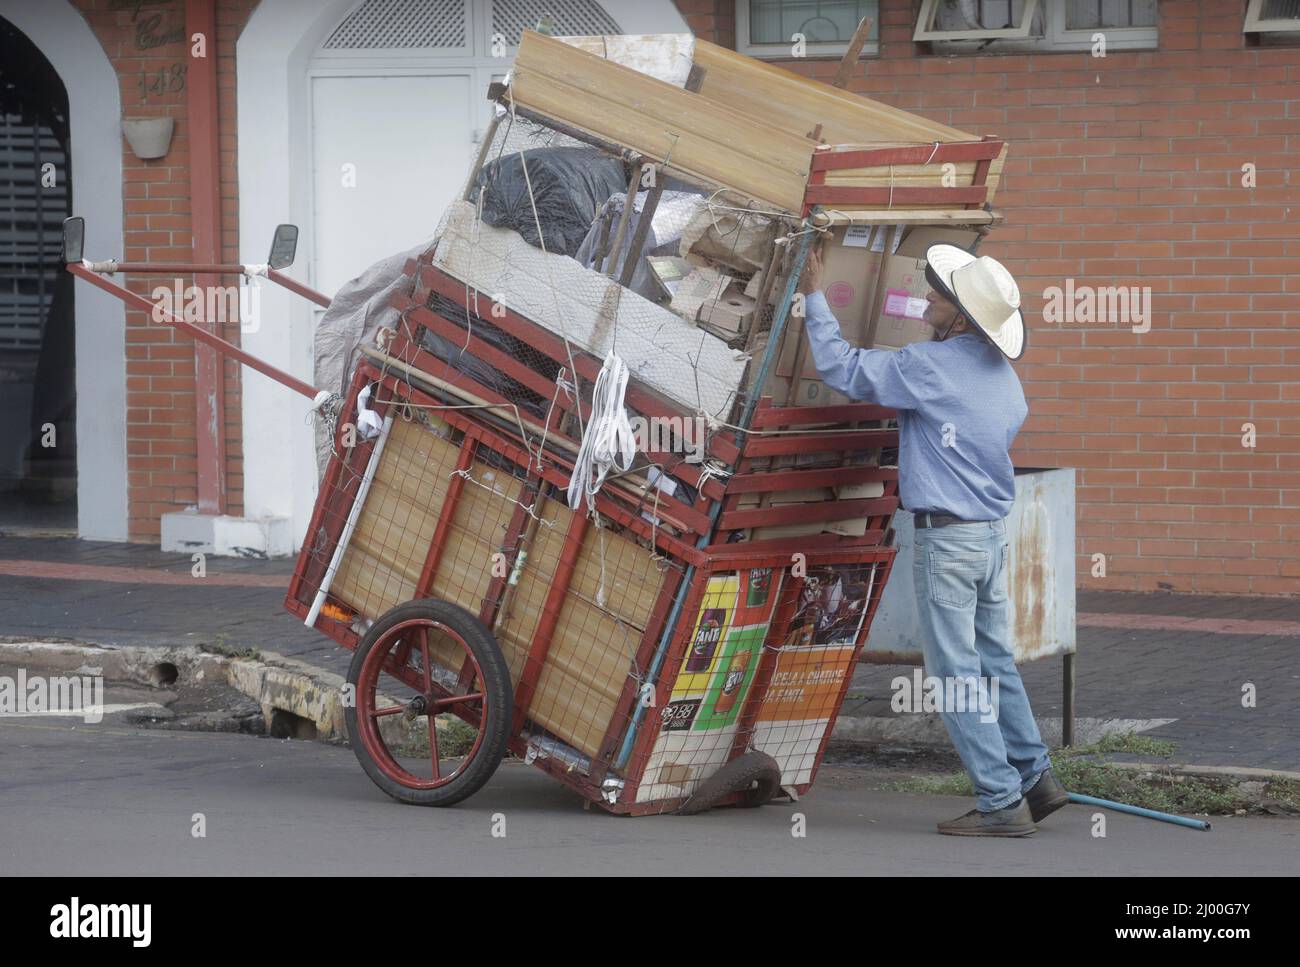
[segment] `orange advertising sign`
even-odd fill
[[[847,678],[852,672],[854,648],[850,645],[787,647],[778,652],[777,662],[757,721],[802,721],[828,719],[837,707],[838,699]]]

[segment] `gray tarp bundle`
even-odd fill
[[[432,242],[426,241],[412,248],[388,257],[370,266],[359,276],[344,284],[333,298],[314,334],[314,385],[319,389],[345,396],[363,345],[374,346],[374,334],[382,327],[397,328],[400,313],[388,304],[392,295],[410,284],[410,279],[402,273],[406,260],[417,257],[429,248]],[[332,445],[320,421],[316,421],[316,448],[318,476],[323,476]]]

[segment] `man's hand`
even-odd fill
[[[822,250],[822,240],[818,239],[811,245],[805,265],[798,284],[798,291],[806,296],[821,289],[823,273]]]

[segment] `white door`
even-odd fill
[[[433,236],[444,209],[460,190],[471,163],[474,126],[473,71],[377,76],[316,76],[312,78],[314,284],[329,296],[371,264]]]

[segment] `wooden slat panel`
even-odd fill
[[[591,532],[584,543],[536,691],[530,705],[529,717],[587,755],[597,755],[599,744],[607,730],[664,577],[655,566],[646,549],[618,534]],[[605,606],[596,603],[601,571],[601,537],[604,541]]]
[[[749,510],[724,511],[719,522],[719,531],[801,523],[830,522],[855,519],[877,514],[890,513],[898,507],[898,500],[894,497],[883,497],[874,499],[852,500],[826,500],[819,502],[792,504]]]
[[[828,85],[697,38],[693,60],[704,72],[699,95],[736,110],[764,118],[787,131],[807,133],[820,123],[825,143],[866,144],[883,141],[974,141],[979,137],[914,114]]]
[[[894,143],[958,142],[978,140],[978,136],[802,76],[776,66],[737,53],[697,38],[693,62],[704,71],[699,95],[725,107],[754,116],[795,135],[805,136],[820,124],[823,143],[882,147]],[[990,201],[994,197],[1006,153],[1004,148],[990,168],[988,180]],[[937,185],[942,166],[934,166],[934,181]]]
[[[510,96],[517,104],[631,148],[657,161],[671,160],[672,165],[790,212],[800,211],[814,143],[800,135],[767,122],[763,112],[737,110],[531,31],[525,31],[513,69]]]

